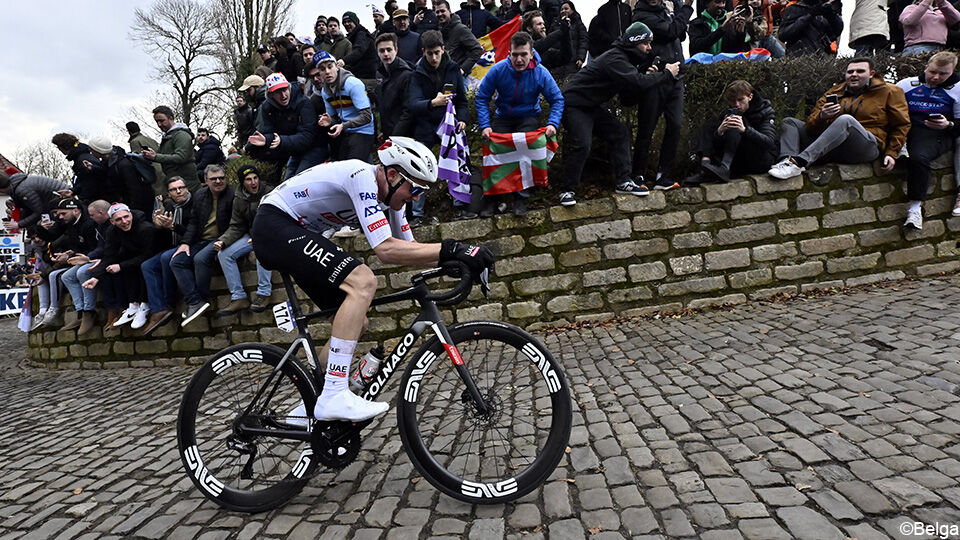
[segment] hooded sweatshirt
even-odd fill
[[[188,188],[193,192],[200,188],[200,184],[197,175],[193,142],[194,135],[186,125],[178,122],[173,125],[163,136],[154,161],[161,164],[165,178],[176,176],[183,178]]]
[[[342,123],[345,132],[374,135],[374,127],[370,101],[365,89],[365,85],[349,71],[344,68],[340,68],[336,79],[332,84],[322,83],[322,92],[326,113],[332,117],[336,123]]]

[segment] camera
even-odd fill
[[[658,72],[663,72],[665,67],[666,63],[660,56],[655,56],[651,65],[656,68]]]

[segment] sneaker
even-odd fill
[[[622,194],[629,194],[639,196],[645,196],[649,195],[649,191],[645,186],[636,184],[633,180],[627,180],[622,182],[616,186],[615,193]]]
[[[566,191],[561,193],[559,197],[559,204],[563,206],[572,206],[576,204],[575,196],[574,192],[570,191]]]
[[[165,309],[155,313],[151,313],[144,332],[144,335],[148,335],[158,328],[166,323],[173,316],[173,312],[169,309]]]
[[[256,294],[253,301],[250,304],[250,311],[255,313],[259,313],[265,311],[269,305],[270,301],[270,296],[266,296],[258,294]]]
[[[184,315],[184,318],[180,327],[184,327],[196,319],[210,306],[209,302],[203,301],[196,304],[189,305]]]
[[[412,216],[408,223],[409,224],[411,228],[415,228],[420,227],[423,223],[423,217],[421,216]]]
[[[654,183],[654,189],[664,191],[676,189],[680,187],[680,184],[676,181],[671,179],[665,175],[662,175],[657,178]]]
[[[768,174],[778,179],[787,179],[795,177],[801,174],[805,171],[805,168],[796,164],[793,159],[788,157],[775,164],[769,169]]]
[[[907,218],[904,224],[904,227],[912,227],[918,230],[922,229],[922,210],[918,208],[909,210]]]
[[[134,318],[139,308],[136,306],[131,305],[125,310],[124,310],[120,316],[113,324],[114,327],[120,327],[133,321],[133,317]]]
[[[227,316],[232,315],[247,309],[251,306],[251,304],[248,298],[244,297],[244,298],[233,300],[224,308],[217,312],[217,316]]]
[[[63,324],[63,316],[58,308],[51,308],[47,310],[40,325],[49,329],[60,328]]]
[[[526,201],[525,197],[515,196],[513,200],[512,207],[512,212],[514,216],[521,217],[527,214],[528,210]]]
[[[320,421],[345,421],[358,422],[370,419],[387,412],[389,408],[388,403],[368,401],[354,394],[348,388],[328,397],[323,394],[317,399],[313,417]]]
[[[131,324],[131,328],[135,329],[139,329],[145,326],[147,322],[148,316],[150,314],[150,310],[148,304],[144,302],[140,304],[140,307],[137,311],[133,319]]]
[[[340,229],[333,234],[333,237],[340,238],[354,237],[360,234],[359,228],[354,227],[346,225]]]
[[[333,237],[333,236],[337,231],[332,228],[329,228],[324,230],[321,234],[323,237],[329,239]]]
[[[37,312],[37,314],[33,316],[33,321],[31,326],[30,331],[33,331],[41,327],[48,310],[42,309]]]
[[[309,426],[309,418],[307,418],[305,404],[301,401],[294,409],[287,413],[287,417],[284,419],[284,423],[305,429]]]
[[[958,193],[955,200],[954,206],[952,212],[952,216],[959,217],[960,217],[960,192],[958,192]]]
[[[459,209],[459,208],[455,210],[454,219],[455,221],[464,220],[468,220],[477,218],[480,214],[464,209]]]

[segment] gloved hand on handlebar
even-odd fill
[[[439,257],[439,261],[441,264],[448,261],[457,261],[465,263],[470,269],[475,283],[479,283],[481,272],[485,269],[492,269],[495,261],[493,253],[486,246],[477,246],[458,242],[451,239],[447,239],[442,241]]]

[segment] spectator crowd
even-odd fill
[[[58,133],[51,141],[72,164],[72,183],[21,173],[0,173],[0,194],[9,194],[20,216],[8,226],[26,230],[37,260],[31,268],[8,269],[0,278],[36,286],[41,304],[33,328],[69,328],[85,335],[96,327],[97,294],[107,309],[105,336],[127,324],[148,334],[173,320],[179,297],[186,304],[178,323],[187,326],[211,308],[210,277],[220,269],[232,297],[218,316],[268,308],[272,275],[258,265],[256,290],[245,291],[237,264],[252,251],[249,231],[261,198],[280,182],[326,161],[357,159],[372,162],[375,148],[390,136],[407,136],[434,148],[441,142],[437,131],[451,103],[459,131],[474,126],[485,140],[493,134],[542,130],[548,138],[563,130],[565,138],[558,204],[575,206],[595,135],[605,143],[615,192],[638,196],[688,185],[728,181],[736,175],[767,172],[776,179],[794,178],[814,163],[872,163],[890,172],[898,160],[906,161],[909,210],[904,227],[922,228],[922,206],[930,179],[930,161],[952,149],[960,131],[958,56],[943,49],[960,42],[960,13],[946,0],[920,0],[905,6],[893,0],[885,11],[875,2],[857,2],[850,24],[851,45],[859,55],[848,61],[843,81],[825,90],[807,118],[779,118],[772,105],[748,80],[728,80],[720,97],[728,108],[701,128],[696,151],[700,172],[684,180],[675,176],[687,75],[684,41],[691,55],[747,52],[762,47],[773,57],[810,55],[833,59],[844,24],[839,0],[678,0],[606,1],[592,17],[580,14],[572,0],[466,1],[455,12],[447,0],[415,0],[404,9],[392,0],[374,11],[375,28],[367,30],[354,12],[316,18],[312,40],[289,34],[271,39],[257,50],[262,64],[239,85],[233,119],[236,146],[225,155],[216,133],[179,123],[172,108],[160,104],[151,113],[162,135],[159,142],[144,134],[134,121],[127,124],[129,150],[100,135],[83,142],[69,133]],[[521,29],[511,36],[507,58],[492,64],[471,95],[467,81],[475,65],[491,62],[478,39],[519,16]],[[510,207],[515,216],[527,213],[529,188],[512,194],[455,204],[457,220],[488,216]],[[923,71],[894,84],[877,75],[871,55],[932,53]],[[421,197],[410,205],[410,225],[415,227],[437,222]],[[229,179],[224,162],[242,155],[270,166],[271,176],[246,163]],[[637,106],[636,125],[630,126],[611,110],[614,99],[619,107]],[[664,128],[656,164],[648,164],[655,129],[663,116]],[[78,316],[65,324],[59,297],[67,293]],[[346,222],[331,236],[357,235]],[[960,196],[952,213],[960,216]]]

